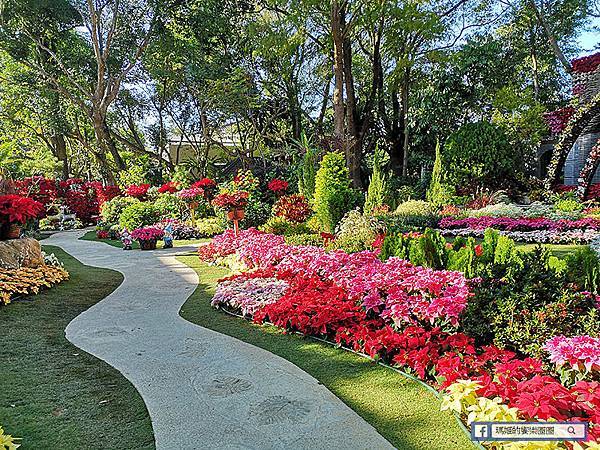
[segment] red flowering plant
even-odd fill
[[[7,224],[24,224],[29,220],[37,218],[44,210],[44,206],[40,203],[30,198],[14,194],[9,194],[0,196],[0,223]]]
[[[272,180],[268,183],[268,190],[274,193],[275,195],[280,196],[284,194],[287,190],[290,184],[286,181],[277,178]]]
[[[575,113],[575,108],[569,106],[550,112],[544,114],[544,119],[550,129],[551,133],[557,135],[561,133],[566,127],[569,122]]]
[[[137,185],[133,184],[129,186],[128,186],[125,191],[126,195],[136,198],[141,199],[145,198],[147,194],[150,187],[150,184],[143,184]]]
[[[179,182],[173,181],[171,181],[164,184],[158,188],[158,192],[161,193],[173,193],[177,192],[180,188],[181,186]]]
[[[41,203],[46,209],[59,198],[56,180],[46,178],[39,176],[35,176],[22,179],[15,182],[17,193],[25,197],[28,197]]]
[[[121,190],[118,186],[112,185],[108,185],[104,186],[98,183],[96,189],[95,187],[97,198],[98,206],[101,207],[105,203],[122,194]]]
[[[229,211],[235,209],[242,209],[246,207],[248,202],[249,193],[245,191],[230,192],[223,192],[219,194],[214,198],[212,202],[213,206]]]
[[[191,184],[190,189],[201,189],[203,193],[205,199],[209,201],[213,198],[217,185],[216,181],[210,178],[204,178]]]
[[[600,53],[596,53],[591,55],[572,60],[572,68],[573,72],[578,73],[589,73],[595,71],[600,65]]]
[[[216,188],[217,184],[215,180],[208,178],[204,178],[200,180],[195,182],[191,185],[192,188],[211,189],[212,189]]]
[[[290,222],[301,223],[306,221],[312,212],[309,203],[303,195],[297,194],[291,194],[293,195],[283,196],[279,198],[273,207],[273,214],[277,217],[282,217]]]
[[[159,228],[151,226],[147,226],[149,227],[144,227],[138,228],[132,231],[131,236],[134,240],[143,241],[154,241],[160,239],[164,236],[164,231]]]

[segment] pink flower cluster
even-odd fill
[[[374,252],[366,251],[350,254],[340,250],[329,252],[320,247],[308,246],[291,246],[286,244],[283,237],[259,232],[253,228],[241,232],[237,239],[230,229],[199,250],[201,259],[209,260],[235,253],[251,268],[260,269],[274,268],[277,273],[309,278],[314,277],[331,282],[345,290],[351,299],[362,303],[365,308],[397,323],[443,322],[457,326],[459,316],[465,308],[471,294],[464,275],[458,272],[440,271],[414,266],[408,262],[397,258],[391,258],[385,262],[380,261]]]
[[[545,350],[550,354],[550,360],[560,366],[568,364],[575,369],[583,365],[587,371],[600,370],[600,338],[585,336],[577,336],[569,338],[562,336],[557,336],[547,341],[544,346]]]
[[[148,241],[157,240],[163,237],[164,233],[162,229],[155,227],[142,227],[136,229],[132,231],[131,235],[134,240],[143,241]]]
[[[449,217],[443,218],[439,223],[439,228],[444,229],[467,228],[478,230],[483,230],[489,228],[511,231],[557,230],[558,231],[582,229],[591,229],[596,230],[600,229],[600,220],[592,218],[584,218],[576,220],[553,220],[545,218],[518,218],[482,216],[484,217],[473,217],[461,219],[456,219]]]

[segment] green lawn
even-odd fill
[[[565,258],[569,253],[573,253],[580,249],[587,247],[584,245],[569,245],[547,244],[542,245],[549,250],[550,254],[559,258]],[[536,244],[517,244],[518,248],[522,249],[526,251],[532,251],[536,246]]]
[[[18,300],[0,309],[0,423],[8,434],[23,438],[22,449],[149,449],[154,448],[154,438],[149,415],[142,399],[134,387],[118,371],[102,361],[84,352],[67,341],[64,335],[65,328],[72,319],[111,293],[122,281],[122,275],[114,271],[85,266],[58,248],[46,246],[44,251],[55,253],[65,265],[71,276],[69,280],[35,296]]]
[[[121,240],[97,239],[95,231],[89,231],[79,239],[83,240],[101,242],[118,248],[122,248]],[[173,240],[174,247],[181,247],[200,244],[209,241],[209,239],[198,239],[194,240]],[[139,249],[140,247],[138,242],[134,240],[132,247],[134,249]],[[158,242],[157,247],[158,249],[163,248],[163,242],[162,240]]]
[[[226,270],[201,263],[196,256],[183,256],[178,259],[196,270],[200,280],[198,288],[183,306],[181,312],[183,318],[199,325],[231,336],[265,349],[290,361],[313,376],[372,425],[397,448],[411,450],[441,450],[450,449],[463,450],[475,448],[450,413],[439,411],[439,402],[433,394],[414,381],[407,379],[394,371],[375,364],[367,359],[331,346],[293,334],[285,334],[274,327],[259,326],[244,320],[224,314],[211,307],[210,303],[217,280],[227,274]]]

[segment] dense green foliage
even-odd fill
[[[161,218],[166,219],[170,218],[184,220],[189,216],[188,208],[185,202],[177,196],[173,194],[160,194],[154,202],[154,206]]]
[[[349,177],[349,173],[345,163],[344,156],[340,153],[336,152],[332,152],[325,155],[322,160],[316,175],[315,187],[314,206],[315,213],[323,229],[328,232],[333,232],[337,224],[341,220],[345,213],[352,209],[356,200],[356,194],[351,187]]]
[[[464,125],[449,137],[444,148],[443,157],[448,183],[464,192],[474,192],[482,188],[497,188],[506,186],[515,181],[523,169],[523,162],[502,130],[489,122],[479,122]]]
[[[120,217],[119,222],[120,227],[128,229],[130,231],[143,226],[147,226],[155,224],[160,218],[160,214],[152,202],[138,202],[132,204],[124,209]]]
[[[127,207],[141,202],[137,199],[132,197],[122,196],[118,196],[104,203],[101,208],[101,218],[103,223],[111,225],[120,223],[119,220],[122,213]]]

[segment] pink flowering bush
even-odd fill
[[[550,355],[550,361],[554,363],[559,367],[568,365],[575,369],[585,368],[587,372],[600,370],[600,338],[585,336],[577,336],[569,338],[562,336],[557,336],[550,339],[545,343],[544,348]]]
[[[208,260],[236,253],[248,267],[259,269],[274,268],[277,272],[296,276],[315,277],[332,282],[346,291],[351,299],[362,303],[367,310],[373,310],[384,318],[397,323],[448,323],[456,327],[461,312],[465,309],[470,293],[465,276],[459,272],[439,271],[415,266],[396,257],[382,263],[374,252],[366,251],[350,254],[340,250],[328,251],[320,247],[286,245],[283,237],[260,232],[252,228],[241,232],[237,239],[230,229],[199,250],[202,259]]]
[[[138,228],[132,231],[131,235],[134,240],[143,241],[148,241],[157,240],[163,237],[164,233],[162,229],[156,227],[152,227],[144,227]]]

